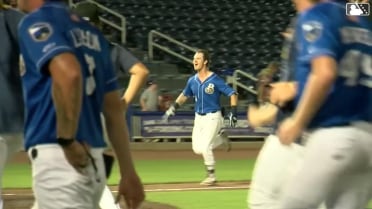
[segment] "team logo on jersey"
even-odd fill
[[[53,32],[53,30],[50,24],[49,23],[41,22],[40,23],[36,23],[31,26],[30,27],[28,30],[29,34],[31,35],[32,39],[38,42],[47,40],[52,34]]]
[[[24,60],[22,55],[20,55],[19,60],[19,64],[20,76],[23,76],[26,72],[26,70]]]
[[[214,84],[210,83],[209,83],[207,87],[205,89],[205,93],[209,94],[213,94],[214,92]]]
[[[320,37],[321,34],[323,29],[323,25],[320,22],[316,21],[308,21],[310,22],[305,22],[302,26],[303,31],[305,39],[310,42],[312,42],[316,40]]]

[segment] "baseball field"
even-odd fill
[[[205,176],[204,167],[200,156],[195,155],[191,150],[191,144],[187,143],[138,143],[132,144],[133,153],[137,169],[144,183],[147,197],[142,209],[227,209],[247,209],[246,199],[248,192],[249,184],[255,159],[262,143],[258,142],[244,142],[246,143],[235,142],[231,152],[226,152],[221,149],[216,150],[216,157],[217,161],[216,170],[219,183],[212,187],[200,186],[199,183]],[[33,201],[31,186],[31,171],[29,162],[24,152],[20,152],[7,167],[4,174],[3,184],[5,188],[3,194],[5,202],[5,209],[21,209],[30,208]],[[118,176],[116,165],[108,182],[115,194]]]

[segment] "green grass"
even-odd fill
[[[137,170],[145,184],[160,183],[194,182],[200,182],[205,176],[205,169],[201,160],[139,160],[135,162]],[[251,173],[254,161],[255,160],[219,160],[216,169],[217,176],[219,181],[228,181],[249,180],[251,177]],[[31,168],[29,164],[8,164],[4,172],[3,181],[3,188],[26,188],[31,187]],[[107,184],[116,184],[119,180],[119,175],[117,165],[115,165],[111,176]]]
[[[220,190],[218,191],[195,191],[173,192],[155,192],[147,193],[147,200],[155,202],[159,202],[169,204],[177,207],[180,209],[247,209],[246,202],[247,190]]]
[[[136,167],[144,183],[148,184],[153,183],[166,183],[189,182],[197,182],[201,180],[205,177],[205,169],[202,160],[142,160],[140,161],[136,161]],[[232,180],[236,181],[241,180],[249,180],[251,177],[251,173],[254,161],[255,160],[219,160],[216,166],[216,173],[218,177],[219,181],[223,181]],[[115,166],[111,177],[108,182],[110,184],[116,184],[119,178],[117,170],[117,166]]]
[[[31,183],[32,178],[31,173],[31,165],[29,164],[7,164],[4,171],[3,180],[3,188],[30,188],[32,185],[32,181]]]
[[[198,191],[161,192],[147,192],[147,199],[151,201],[174,205],[181,209],[224,209],[228,208],[237,209],[247,209],[246,200],[247,190],[243,189],[242,190]],[[138,160],[136,164],[137,169],[142,179],[145,184],[154,183],[195,182],[199,181],[205,176],[203,164],[201,160]],[[251,177],[254,160],[247,160],[219,160],[216,169],[219,181],[245,180],[249,180]],[[8,164],[4,172],[3,181],[4,188],[26,188],[31,187],[31,168],[29,164]],[[112,177],[109,180],[109,184],[117,184],[119,177],[117,172],[117,168],[115,165]],[[372,201],[368,208],[372,208]]]

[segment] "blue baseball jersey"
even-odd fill
[[[56,143],[56,111],[53,104],[51,87],[52,83],[52,79],[49,74],[48,67],[48,63],[55,57],[62,53],[71,53],[75,55],[80,63],[83,77],[84,92],[78,130],[76,138],[80,141],[84,141],[93,147],[105,147],[100,117],[105,93],[118,89],[117,79],[114,71],[112,67],[112,62],[110,56],[109,44],[104,38],[100,31],[78,16],[70,12],[65,4],[56,2],[47,2],[39,9],[25,17],[19,25],[19,32],[20,48],[24,64],[24,68],[22,73],[23,89],[24,93],[26,110],[25,133],[25,145],[27,150],[30,146],[39,144]]]
[[[203,82],[201,82],[196,73],[194,76],[190,77],[183,92],[184,95],[188,97],[194,97],[195,101],[195,112],[202,114],[214,112],[221,110],[220,99],[220,95],[230,96],[234,94],[235,90],[225,83],[223,79],[221,79],[217,74],[213,74],[209,77]]]
[[[367,73],[371,74],[372,38],[370,27],[366,24],[362,24],[364,19],[357,17],[349,17],[345,15],[345,6],[332,2],[318,3],[312,8],[300,14],[296,28],[296,45],[297,49],[296,72],[296,79],[298,82],[298,94],[295,100],[297,105],[303,93],[306,83],[311,71],[311,61],[315,58],[322,56],[326,56],[334,58],[338,64],[337,68],[338,76],[333,85],[324,103],[311,122],[308,128],[326,127],[347,125],[356,120],[364,120],[366,109],[372,105],[368,104],[367,90],[372,84],[366,81],[363,74]]]

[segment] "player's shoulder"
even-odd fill
[[[224,82],[224,81],[217,73],[213,73],[211,76],[210,80],[217,81],[222,82],[220,81]]]
[[[41,27],[51,29],[53,24],[54,25],[59,25],[58,22],[61,19],[57,13],[60,13],[62,9],[66,9],[62,7],[46,7],[44,6],[40,8],[24,16],[24,17],[18,26],[19,30],[24,32],[24,30],[30,30],[30,26],[31,28],[35,25],[39,28]]]
[[[52,20],[48,17],[46,13],[39,10],[36,11],[31,13],[27,15],[20,21],[18,25],[19,36],[22,40],[22,37],[30,36],[34,41],[42,41],[47,39],[53,32],[53,26]]]
[[[188,78],[188,83],[190,83],[195,82],[197,78],[197,74],[196,73],[194,74]]]
[[[308,37],[312,40],[316,38],[321,34],[323,30],[332,31],[336,30],[343,21],[342,18],[344,16],[345,12],[344,8],[340,4],[332,2],[326,2],[322,3],[319,3],[307,10],[301,13],[298,18],[298,26],[304,35],[304,36]]]

